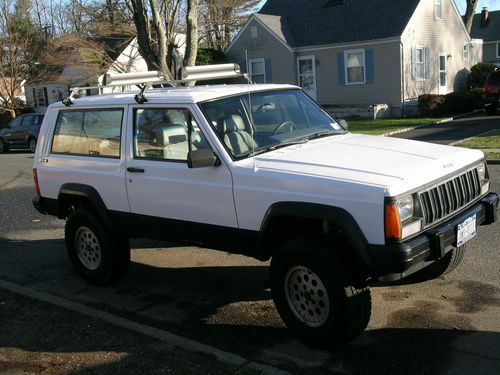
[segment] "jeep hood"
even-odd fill
[[[347,181],[384,188],[387,195],[393,196],[401,194],[418,187],[444,178],[482,159],[484,155],[480,151],[416,141],[377,136],[350,134],[333,136],[308,142],[304,144],[294,145],[256,156],[256,167],[261,170],[314,176]]]

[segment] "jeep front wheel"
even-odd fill
[[[111,235],[104,227],[99,219],[92,213],[82,208],[78,208],[70,214],[67,220],[65,230],[65,239],[66,245],[71,262],[80,276],[91,284],[102,286],[110,284],[116,281],[124,275],[128,269],[130,261],[130,249],[128,239]]]
[[[311,240],[296,240],[285,243],[273,257],[271,263],[271,285],[273,298],[277,309],[280,315],[289,328],[305,341],[314,346],[330,347],[340,345],[356,337],[362,333],[370,320],[371,310],[371,295],[365,280],[357,280],[348,270],[341,258],[335,253],[335,249],[330,248],[324,243]]]
[[[409,276],[412,280],[418,282],[422,282],[435,279],[450,273],[462,262],[466,249],[466,245],[463,245],[457,248],[454,248],[447,253],[442,258],[437,260],[433,263],[429,265],[421,270]]]

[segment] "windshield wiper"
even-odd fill
[[[260,155],[260,154],[276,150],[281,148],[290,146],[291,145],[303,144],[308,142],[310,140],[307,138],[300,138],[302,139],[288,141],[273,145],[260,150],[254,151],[256,152],[251,155],[253,156]]]
[[[308,140],[313,140],[329,136],[341,134],[342,133],[337,133],[330,130],[326,130],[328,131],[318,132],[311,135],[306,138]]]

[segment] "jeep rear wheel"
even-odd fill
[[[71,262],[80,276],[91,284],[102,286],[110,284],[116,281],[124,275],[128,269],[130,261],[130,249],[128,239],[111,235],[104,227],[99,219],[92,213],[82,208],[78,208],[70,214],[67,220],[65,230],[65,239],[66,245]]]
[[[273,298],[277,309],[283,320],[298,336],[311,345],[325,347],[338,346],[356,337],[362,333],[368,324],[371,313],[371,295],[365,280],[356,280],[350,273],[339,256],[332,249],[322,242],[310,240],[294,240],[283,245],[273,257],[271,263],[271,285]]]

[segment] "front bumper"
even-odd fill
[[[496,221],[499,198],[496,193],[490,193],[478,202],[441,224],[408,241],[404,242],[385,245],[374,245],[370,246],[370,252],[376,265],[377,270],[376,279],[383,281],[394,281],[405,277],[423,268],[433,262],[441,258],[449,251],[456,246],[457,238],[457,226],[469,217],[475,214],[477,225],[487,225]]]

